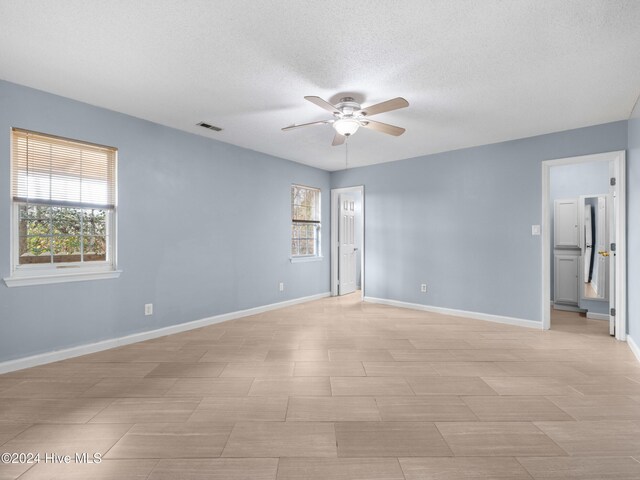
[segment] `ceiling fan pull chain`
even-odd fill
[[[349,138],[348,136],[345,142],[345,149],[346,155],[345,166],[345,170],[348,169],[348,160],[349,146],[348,148],[349,142]]]

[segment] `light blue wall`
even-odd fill
[[[640,343],[640,103],[637,103],[628,123],[627,181],[628,208],[627,215],[627,244],[628,266],[627,270],[628,282],[627,296],[628,300],[628,332],[636,342]]]
[[[364,184],[365,188],[365,294],[369,296],[539,321],[541,317],[541,237],[531,237],[531,224],[541,224],[541,160],[627,149],[627,121],[620,122],[420,157],[412,159],[334,172],[331,179],[333,188]],[[419,283],[428,283],[428,293],[420,294]]]
[[[329,239],[330,173],[266,155],[6,82],[0,80],[0,278],[9,275],[9,215],[10,127],[18,127],[117,147],[119,151],[119,187],[118,237],[119,267],[124,271],[119,279],[39,286],[8,288],[0,281],[0,361],[121,336],[216,315],[329,291],[329,241],[325,241],[322,248],[325,259],[321,262],[294,264],[289,263],[290,205],[290,184],[297,183],[321,188],[324,238]],[[154,316],[143,315],[144,303],[154,303]],[[279,281],[285,282],[285,293],[278,292]]]
[[[574,164],[559,166],[554,166],[550,170],[551,243],[550,248],[553,253],[554,200],[576,198],[582,195],[607,195],[609,190],[609,162],[591,162],[590,163]],[[601,301],[580,300],[580,307],[594,313],[608,313],[608,303]],[[554,262],[552,254],[550,263],[551,269],[551,299],[554,300]]]

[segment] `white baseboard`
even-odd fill
[[[102,341],[25,357],[0,363],[0,374],[14,371],[63,360],[143,341],[181,332],[187,331],[226,321],[262,313],[298,304],[329,297],[331,292],[323,293],[243,310],[223,314],[179,324]]]
[[[608,314],[595,313],[587,311],[586,316],[587,318],[596,320],[609,321],[610,318]]]
[[[626,340],[631,350],[635,356],[638,361],[640,362],[640,348],[633,338],[629,335],[626,335]]]
[[[505,324],[537,329],[542,329],[542,324],[541,322],[511,317],[460,310],[412,303],[388,299],[385,299],[365,296],[364,300],[365,302],[381,304],[403,308],[425,311],[447,315],[462,317]]]

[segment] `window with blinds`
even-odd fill
[[[320,206],[320,189],[298,185],[291,185],[291,212],[292,216],[291,235],[291,257],[320,256],[320,229],[321,225]]]
[[[113,265],[114,237],[114,220],[116,200],[116,149],[13,128],[12,133],[12,193],[14,209],[14,268],[51,267]]]

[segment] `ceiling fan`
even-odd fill
[[[335,106],[316,96],[304,96],[305,99],[326,110],[332,114],[335,118],[302,124],[295,124],[282,128],[282,132],[301,127],[313,125],[328,124],[332,126],[336,132],[332,144],[334,146],[343,144],[347,137],[351,136],[361,127],[367,128],[391,135],[398,136],[405,132],[404,128],[380,122],[369,120],[370,116],[410,106],[404,98],[399,97],[364,108],[351,97],[343,97]]]

